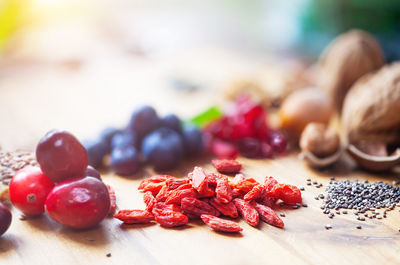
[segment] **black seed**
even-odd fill
[[[294,209],[298,209],[300,207],[296,205],[295,205],[291,207]]]
[[[330,179],[331,180],[335,180],[335,177],[331,176]]]
[[[313,185],[309,182],[306,184],[309,186]]]
[[[328,224],[325,225],[326,230],[332,229],[332,225]]]
[[[302,205],[303,207],[307,207],[309,206],[305,203],[303,203]]]
[[[299,188],[302,192],[303,191],[306,189],[302,186],[299,186]]]
[[[308,182],[312,180],[309,178],[307,178],[306,181],[308,181]]]
[[[111,257],[111,253],[107,253],[106,256],[107,257]]]
[[[355,228],[360,229],[362,229],[362,227],[363,226],[359,225]]]

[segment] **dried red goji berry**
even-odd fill
[[[150,183],[156,183],[163,182],[170,178],[174,178],[173,176],[165,175],[154,175],[156,176],[152,176],[141,181],[141,182],[138,187],[138,191],[139,190],[145,189],[143,188]]]
[[[190,173],[192,177],[192,185],[194,189],[201,193],[207,190],[208,186],[206,178],[206,175],[204,171],[201,167],[195,167],[193,171],[193,172]]]
[[[116,203],[116,198],[115,191],[110,185],[106,185],[109,193],[110,203],[110,207],[109,214],[112,215],[114,214],[117,206]]]
[[[151,191],[154,196],[156,196],[159,192],[164,185],[165,187],[165,182],[161,182],[157,183],[149,183],[142,189],[142,193],[143,192]]]
[[[232,221],[219,218],[211,215],[206,215],[204,214],[200,216],[204,223],[213,229],[217,231],[228,232],[239,232],[243,230],[238,224]]]
[[[264,193],[265,195],[265,186],[260,184],[255,186],[243,197],[244,201],[248,202],[254,200],[255,200],[263,196]]]
[[[245,193],[249,192],[253,187],[259,184],[255,179],[251,178],[247,178],[242,174],[236,174],[236,175],[232,180],[230,184],[232,187],[237,189]]]
[[[235,198],[243,198],[245,194],[246,193],[241,191],[241,190],[234,188],[232,190],[232,196],[233,200]]]
[[[175,189],[176,190],[191,189],[192,188],[192,184],[191,183],[188,183],[184,184]]]
[[[256,209],[253,207],[248,203],[241,199],[237,198],[233,200],[233,201],[237,209],[241,215],[245,220],[247,223],[253,226],[257,226],[259,222],[259,215]]]
[[[156,202],[156,200],[152,193],[149,191],[147,192],[145,192],[143,196],[143,199],[146,206],[146,210],[149,211],[151,211],[153,207]]]
[[[229,203],[232,199],[232,191],[230,186],[229,185],[228,180],[225,176],[224,178],[219,178],[217,181],[217,185],[215,190],[216,196],[216,197],[220,202],[225,203]]]
[[[210,204],[224,215],[227,216],[234,218],[236,218],[238,217],[238,213],[236,208],[233,202],[230,202],[226,204],[222,203],[216,198],[211,198],[209,201]]]
[[[267,176],[265,179],[264,184],[266,190],[266,194],[269,196],[271,196],[271,193],[274,187],[274,186],[278,184],[278,181],[272,177],[271,176]]]
[[[252,202],[251,205],[256,209],[259,214],[260,218],[265,222],[269,224],[277,227],[282,228],[284,227],[284,224],[280,217],[270,208],[264,205],[254,202]]]
[[[168,188],[167,186],[163,186],[155,198],[157,202],[164,201],[167,199],[171,192]]]
[[[193,188],[189,188],[191,189],[177,190],[172,191],[168,197],[165,202],[166,204],[170,204],[172,203],[181,205],[180,204],[182,199],[186,197],[190,197],[195,198],[197,197],[197,192]]]
[[[169,190],[173,190],[184,184],[186,184],[190,181],[187,179],[175,179],[171,178],[166,180],[166,186],[167,186]]]
[[[120,210],[116,215],[115,213],[114,218],[121,220],[125,224],[142,224],[151,222],[154,218],[153,214],[145,210]]]
[[[200,217],[202,214],[206,214],[215,216],[219,216],[220,215],[219,211],[214,208],[209,204],[207,202],[198,200],[194,198],[183,198],[181,202],[181,208],[185,214],[188,214]]]
[[[269,207],[272,208],[275,206],[277,200],[276,198],[272,198],[266,195],[266,193],[265,193],[260,197],[256,200],[256,201],[261,204]]]
[[[163,202],[156,202],[153,207],[153,210],[156,209],[162,210],[171,211],[181,212],[181,209],[179,205],[173,204],[166,204]]]
[[[237,173],[241,170],[242,164],[239,162],[235,160],[221,159],[220,160],[216,159],[211,161],[213,166],[217,169],[217,171],[221,173],[225,173],[230,174]]]
[[[208,189],[202,192],[203,193],[198,193],[198,198],[203,198],[214,197],[215,193],[213,189],[212,188],[208,188]]]
[[[272,196],[270,197],[274,197],[280,199],[284,202],[288,204],[292,204],[301,203],[302,201],[302,197],[301,192],[296,186],[285,184],[279,184],[275,185],[271,192]]]
[[[217,179],[222,178],[220,177],[224,177],[223,176],[217,173],[210,173],[206,175],[206,179],[209,186],[211,186],[215,187],[217,184]]]
[[[169,228],[172,227],[180,226],[184,225],[188,223],[188,217],[185,215],[179,212],[173,211],[162,210],[155,208],[154,207],[153,212],[153,213],[155,217],[155,221],[161,225],[161,226]]]

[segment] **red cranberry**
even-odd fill
[[[279,154],[280,153],[284,153],[286,150],[286,141],[282,135],[276,133],[272,135],[270,139],[270,144],[274,152]]]
[[[5,233],[8,229],[11,223],[12,219],[12,215],[10,211],[4,204],[0,203],[0,236]]]
[[[30,216],[38,215],[44,212],[44,206],[46,198],[48,194],[52,189],[54,187],[54,183],[50,179],[45,176],[39,167],[26,167],[17,172],[15,176],[12,179],[9,185],[9,191],[10,199],[13,205],[26,215],[32,215]]]
[[[78,229],[83,229],[93,227],[102,221],[108,214],[110,207],[110,201],[107,187],[104,183],[97,179],[92,177],[85,177],[67,180],[57,185],[49,194],[46,200],[45,207],[46,211],[51,218],[63,225]]]
[[[261,152],[260,152],[262,157],[267,158],[271,158],[273,156],[273,152],[272,148],[268,143],[264,142],[262,142],[261,145]]]

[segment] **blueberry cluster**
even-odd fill
[[[192,156],[197,155],[203,152],[203,139],[201,131],[194,126],[189,124],[182,125],[181,120],[174,114],[170,114],[160,118],[154,108],[150,106],[143,106],[138,108],[134,111],[128,124],[125,129],[121,130],[113,128],[108,128],[103,130],[97,138],[83,142],[89,157],[89,164],[97,168],[103,165],[105,156],[110,154],[110,166],[118,175],[130,175],[136,173],[144,162],[154,165],[156,171],[170,170],[179,165],[184,156]]]

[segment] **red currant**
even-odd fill
[[[39,215],[44,212],[44,205],[46,198],[48,194],[54,186],[54,184],[50,179],[45,176],[39,167],[26,167],[17,172],[15,176],[12,179],[9,185],[9,193],[12,204],[26,215],[34,216],[35,215]]]
[[[78,229],[83,229],[93,227],[102,221],[107,215],[110,209],[110,200],[108,190],[105,184],[97,178],[89,177],[80,178],[70,179],[60,183],[50,192],[46,200],[45,207],[47,214],[53,219],[59,223],[66,226]]]

